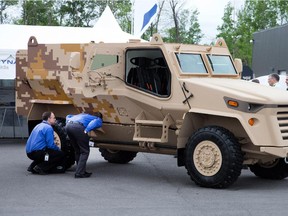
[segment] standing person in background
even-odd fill
[[[281,87],[279,83],[280,78],[278,74],[274,73],[273,73],[269,75],[268,78],[268,82],[271,87],[281,88]]]
[[[73,146],[75,153],[75,158],[77,165],[75,174],[75,178],[86,178],[90,177],[92,173],[86,172],[86,164],[90,153],[89,140],[90,139],[87,133],[94,129],[102,127],[102,120],[103,116],[100,112],[96,112],[95,115],[92,115],[84,113],[79,114],[75,115],[68,115],[66,118],[66,130],[69,137]]]
[[[33,161],[29,167],[27,171],[37,174],[43,175],[52,172],[62,173],[66,171],[64,166],[66,158],[66,154],[60,150],[58,146],[54,142],[54,131],[52,127],[55,124],[56,120],[55,116],[53,112],[44,112],[42,115],[42,122],[35,126],[30,135],[27,141],[26,146],[26,152],[28,157]]]

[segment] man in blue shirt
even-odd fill
[[[92,173],[86,172],[86,164],[90,153],[89,140],[90,139],[87,133],[93,130],[102,126],[102,120],[103,116],[100,112],[96,112],[95,115],[92,115],[84,113],[79,114],[75,115],[68,115],[66,118],[67,125],[66,126],[66,130],[71,142],[75,152],[75,158],[77,165],[75,174],[75,178],[85,178],[90,177]]]
[[[26,146],[26,152],[28,157],[33,161],[29,167],[28,171],[39,174],[43,175],[53,171],[58,170],[57,172],[65,172],[65,168],[64,166],[66,157],[65,153],[60,150],[58,146],[54,142],[54,131],[51,125],[54,125],[56,120],[55,116],[53,112],[44,112],[42,116],[42,122],[35,126],[30,135],[27,141]]]

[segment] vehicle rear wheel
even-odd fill
[[[110,163],[114,163],[123,164],[128,163],[134,159],[136,157],[137,153],[137,152],[126,151],[114,150],[107,149],[101,148],[99,148],[100,153],[101,151],[101,156]]]
[[[185,166],[192,180],[198,185],[203,187],[220,188],[226,188],[235,182],[241,173],[243,161],[243,155],[239,144],[233,134],[229,131],[221,127],[215,126],[208,126],[198,130],[190,137],[186,146],[185,159]]]
[[[62,122],[58,122],[53,125],[54,133],[54,141],[57,146],[64,152],[66,153],[66,161],[65,168],[68,169],[75,163],[75,157],[74,150],[67,135],[65,128],[65,124],[61,123]]]
[[[288,166],[287,159],[285,158],[281,158],[277,159],[268,163],[262,164],[259,163],[254,165],[250,165],[249,167],[251,171],[252,172],[258,177],[266,179],[280,180],[286,178],[288,175]]]

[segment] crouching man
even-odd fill
[[[54,133],[53,129],[51,125],[55,124],[56,120],[55,116],[53,112],[44,112],[42,116],[42,122],[35,126],[30,135],[27,141],[26,146],[26,153],[29,159],[33,160],[27,171],[37,174],[44,175],[50,173],[62,173],[66,171],[64,166],[66,158],[66,154],[60,150],[58,146],[54,142]]]

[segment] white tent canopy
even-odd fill
[[[139,37],[134,36],[123,31],[122,30],[116,20],[109,6],[107,6],[99,19],[93,28],[89,27],[74,27],[52,26],[38,26],[22,25],[18,25],[0,24],[0,33],[1,37],[0,44],[0,49],[26,49],[28,41],[31,36],[35,36],[39,44],[40,43],[89,43],[90,41],[99,42],[105,42],[110,43],[119,42],[126,42],[130,39],[139,39]]]
[[[56,44],[59,43],[89,43],[90,41],[111,43],[122,42],[126,42],[130,39],[139,39],[139,38],[123,31],[120,27],[112,13],[111,9],[107,6],[99,19],[93,28],[89,27],[74,27],[52,26],[41,26],[19,25],[0,24],[0,79],[15,79],[15,59],[16,51],[20,49],[27,49],[28,40],[31,36],[35,36],[39,44],[40,43]]]

